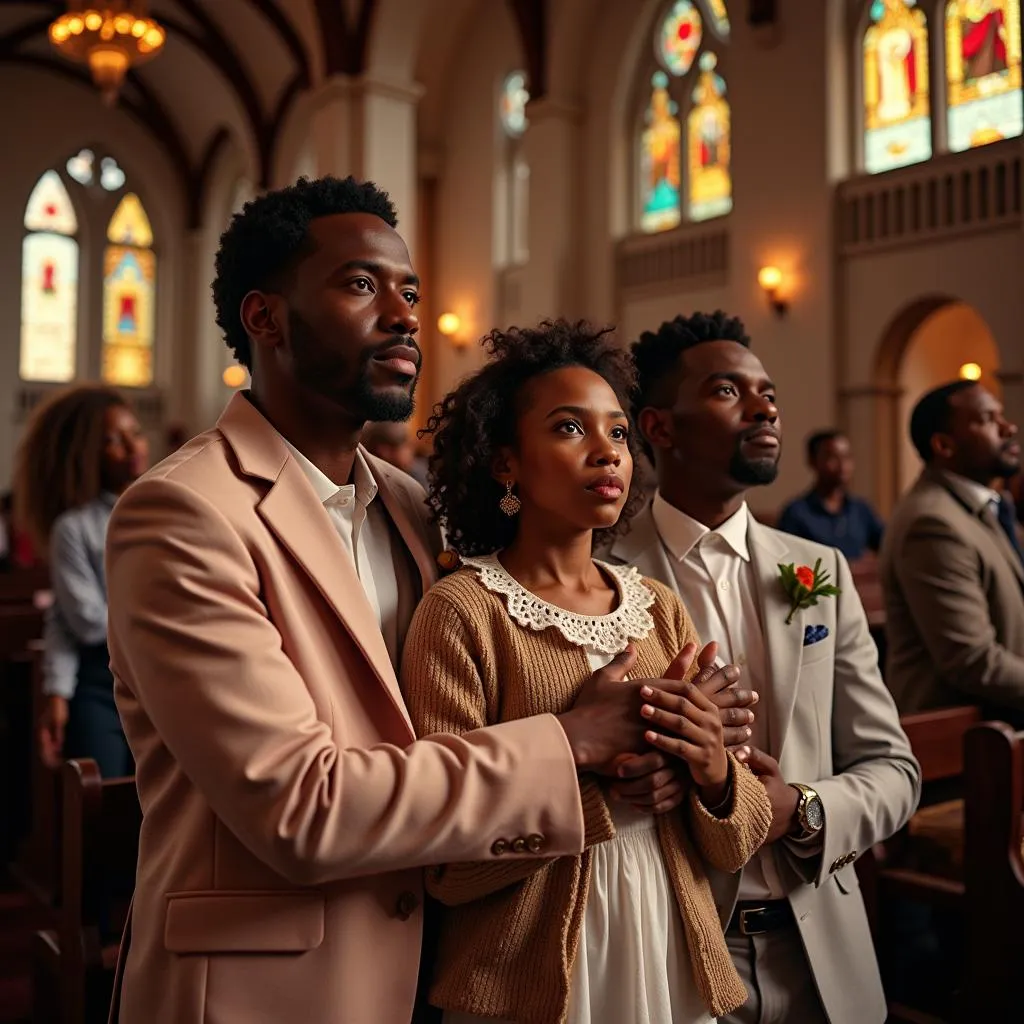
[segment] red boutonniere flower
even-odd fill
[[[785,623],[790,624],[797,611],[818,604],[818,597],[831,597],[841,593],[840,588],[829,583],[829,573],[821,570],[821,560],[818,558],[813,568],[805,565],[797,566],[793,564],[779,564],[780,581],[785,592],[790,601],[790,610]]]

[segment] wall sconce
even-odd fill
[[[234,389],[240,388],[246,381],[248,374],[244,367],[238,364],[233,364],[224,370],[222,376],[223,383],[228,387]]]
[[[977,363],[971,361],[960,366],[959,371],[959,378],[963,380],[974,381],[978,381],[982,375],[982,367]]]
[[[783,278],[781,270],[773,266],[765,266],[758,271],[758,283],[767,296],[771,307],[778,316],[783,316],[788,309],[788,302],[780,297],[779,292]]]
[[[454,347],[461,349],[467,347],[468,341],[463,332],[463,324],[459,315],[453,312],[445,312],[438,318],[437,328],[440,333],[449,339]]]

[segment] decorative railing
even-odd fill
[[[864,176],[844,182],[837,190],[836,226],[837,252],[844,258],[893,248],[921,245],[955,236],[1021,226],[1022,189],[1021,172],[1022,148],[1019,138],[960,153],[942,155],[926,162],[878,175]]]
[[[660,234],[628,237],[619,242],[616,251],[616,283],[620,292],[672,283],[683,289],[726,283],[729,271],[730,239],[727,219],[711,225],[688,225]]]

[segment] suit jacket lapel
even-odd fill
[[[785,738],[791,720],[796,699],[803,652],[804,610],[797,612],[790,624],[786,625],[790,603],[779,581],[778,565],[785,560],[788,548],[781,535],[768,530],[751,518],[748,530],[749,542],[768,661],[770,684],[768,707],[770,751],[777,759],[781,758]]]
[[[345,553],[331,520],[301,468],[272,427],[242,394],[236,394],[217,424],[238,457],[242,472],[271,481],[272,485],[257,507],[258,514],[313,582],[367,659],[401,717],[412,728],[377,617],[367,598],[352,561]]]
[[[679,595],[676,576],[657,529],[649,505],[635,516],[627,533],[616,540],[610,551],[613,560],[636,567],[642,575],[657,580],[670,587]]]

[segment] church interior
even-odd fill
[[[777,389],[786,448],[778,478],[751,496],[752,514],[769,523],[812,483],[803,443],[814,430],[835,429],[847,436],[856,463],[852,486],[885,518],[921,472],[906,424],[922,394],[956,378],[981,381],[1017,423],[1024,419],[1024,157],[1020,0],[128,0],[4,0],[0,5],[0,86],[9,131],[0,202],[0,442],[0,491],[10,489],[18,442],[34,408],[56,391],[78,382],[103,382],[128,394],[157,461],[215,423],[227,401],[249,382],[216,327],[210,287],[220,235],[246,201],[303,177],[354,175],[389,192],[423,290],[418,338],[424,357],[411,428],[423,426],[433,405],[486,358],[479,341],[490,330],[560,317],[611,326],[623,346],[680,313],[723,311],[741,318]],[[38,937],[49,929],[68,943],[59,879],[62,848],[40,831],[61,817],[55,783],[32,756],[43,566],[0,586],[0,678],[4,691],[4,857],[13,865],[0,893],[0,1021],[44,1020],[42,994],[70,969],[78,1019],[109,957],[86,942],[45,980]],[[965,877],[962,724],[922,741],[938,765],[925,783],[959,799],[956,814],[925,816],[859,874],[866,901],[919,897],[956,922],[981,900]],[[884,603],[870,567],[861,592],[874,635],[884,644]],[[890,1020],[953,1020],[927,996]],[[1024,771],[1009,794],[1021,816]],[[887,873],[886,864],[918,842],[911,856]]]

